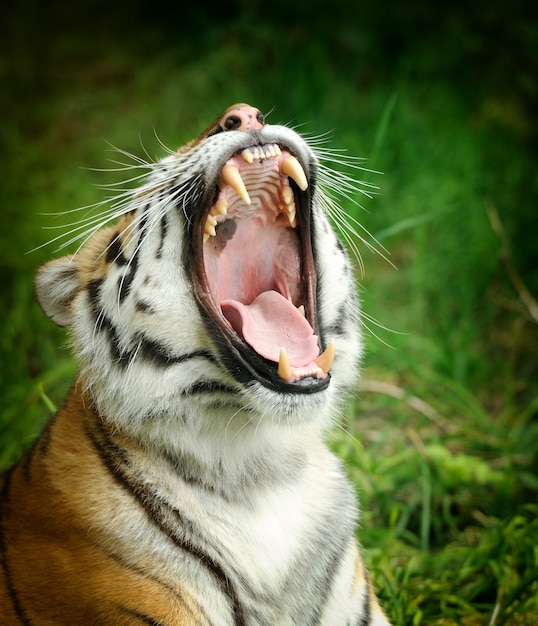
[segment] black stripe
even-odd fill
[[[128,269],[126,273],[122,276],[118,278],[118,284],[119,300],[121,304],[129,294],[132,284],[137,272],[139,263],[139,250],[138,247],[133,257],[129,261]]]
[[[155,365],[161,367],[165,367],[185,362],[193,359],[202,358],[215,363],[215,359],[210,352],[203,350],[194,351],[180,355],[172,355],[168,354],[165,348],[158,342],[136,336],[135,341],[139,346],[138,353],[142,358],[151,362]],[[127,359],[127,363],[134,358],[137,348],[128,352],[120,358]]]
[[[138,239],[135,251],[131,258],[128,261],[128,268],[126,273],[118,280],[119,298],[121,304],[129,294],[132,284],[137,272],[139,264],[139,258],[140,246],[146,234],[148,215],[150,205],[148,202],[143,210],[137,225],[138,227]]]
[[[138,298],[135,302],[135,309],[140,312],[148,314],[152,314],[155,312],[152,306],[148,303]]]
[[[336,244],[341,253],[346,257],[346,262],[347,260],[347,253],[346,249],[341,240],[337,237],[334,239],[336,240]],[[325,231],[328,232],[328,229]]]
[[[344,553],[344,546],[340,541],[340,545],[333,546],[333,551],[325,565],[324,572],[324,578],[318,581],[318,588],[317,605],[313,613],[309,624],[312,626],[319,624],[329,595],[333,588],[331,584],[334,580],[335,573],[341,563]]]
[[[186,180],[181,179],[179,184],[171,189],[169,195],[174,198],[176,206],[181,213],[187,218],[186,227],[186,232],[190,229],[194,215],[198,210],[200,206],[204,204],[204,195],[206,200],[205,204],[208,205],[211,201],[209,195],[214,191],[206,188],[202,173],[198,172]],[[193,233],[189,233],[189,238],[192,234]],[[206,197],[206,190],[208,193]]]
[[[203,615],[205,620],[209,621],[208,617],[204,609],[194,598],[191,598],[189,603],[181,592],[152,575],[145,570],[130,563],[124,560],[121,556],[110,551],[100,544],[94,542],[90,542],[93,547],[101,552],[107,557],[119,564],[124,569],[135,573],[143,577],[144,579],[149,580],[164,588],[173,596],[179,598],[183,605],[183,608],[192,614],[193,612],[189,605],[191,602],[195,604],[198,612]],[[140,618],[152,620],[153,619],[138,612],[123,606],[117,606],[118,610],[123,610]],[[162,624],[154,620],[146,623],[155,624]]]
[[[89,299],[93,315],[96,320],[96,330],[105,332],[108,336],[112,358],[117,365],[124,369],[132,362],[135,357],[144,359],[159,367],[167,367],[193,359],[202,358],[216,363],[214,356],[208,351],[200,350],[180,355],[170,355],[164,346],[158,342],[148,339],[140,335],[136,335],[133,340],[136,347],[129,350],[122,349],[120,343],[116,328],[100,308],[100,297],[103,279],[97,279],[90,282],[87,287]]]
[[[240,392],[236,389],[230,386],[214,381],[200,381],[195,383],[183,391],[181,395],[188,396],[199,394],[212,394],[219,393],[235,395],[240,395]]]
[[[195,543],[196,530],[190,521],[183,516],[180,511],[169,506],[163,502],[158,493],[134,477],[127,476],[133,473],[129,459],[126,451],[120,448],[109,439],[103,424],[99,424],[99,433],[87,429],[88,436],[98,453],[103,463],[118,484],[122,486],[138,503],[146,513],[150,521],[180,549],[189,554],[201,565],[206,567],[213,575],[222,591],[229,599],[233,615],[235,626],[242,626],[246,625],[244,610],[241,604],[235,587],[221,565],[199,547]],[[186,538],[178,536],[174,531],[178,527],[185,531]],[[173,516],[172,524],[167,523],[166,516]]]
[[[162,510],[163,504],[158,502],[158,493],[150,494],[151,500],[145,500],[145,495],[149,492],[144,489],[138,496],[142,504],[153,500],[153,506],[146,506],[146,510],[149,516],[159,529],[171,539],[177,547],[188,553],[196,559],[199,564],[205,566],[215,577],[222,591],[229,599],[233,613],[234,625],[241,626],[246,625],[244,610],[241,604],[236,590],[231,580],[227,575],[222,566],[218,563],[207,553],[190,541],[186,541],[177,536],[166,522],[165,515]],[[182,515],[179,510],[170,507],[166,507],[180,527],[186,530],[194,540],[195,530],[191,522]]]
[[[97,321],[100,311],[100,305],[101,287],[105,279],[94,279],[88,283],[86,290],[87,289],[90,305],[96,319]]]
[[[116,607],[121,611],[135,618],[141,622],[141,623],[146,624],[150,626],[166,626],[161,622],[155,620],[147,615],[141,613],[135,610],[134,610],[121,606]]]
[[[348,309],[343,305],[338,313],[336,320],[330,325],[326,328],[324,328],[324,333],[332,335],[342,336],[344,333],[344,325],[346,321],[348,314]]]
[[[21,460],[19,464],[22,472],[22,474],[26,483],[30,482],[31,472],[30,472],[33,459],[35,455],[39,440],[38,438],[31,446],[24,455]]]
[[[162,257],[162,252],[164,244],[165,239],[167,234],[168,226],[167,216],[165,215],[161,218],[160,225],[160,241],[159,246],[156,253],[156,258],[159,259]]]
[[[120,266],[123,266],[127,264],[127,260],[124,255],[121,245],[120,234],[116,233],[112,238],[107,248],[107,251],[105,259],[107,263],[115,263]]]
[[[5,533],[4,522],[10,503],[10,495],[11,479],[14,467],[4,477],[4,485],[0,497],[0,501],[3,505],[0,509],[0,562],[6,577],[7,591],[17,618],[25,626],[30,626],[31,623],[24,610],[14,583],[9,566],[9,560],[7,550],[7,543]]]

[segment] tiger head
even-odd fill
[[[37,274],[37,295],[44,312],[61,326],[70,326],[75,350],[80,363],[79,380],[100,415],[119,428],[171,437],[171,431],[210,430],[222,437],[226,432],[315,423],[325,427],[355,378],[361,347],[354,282],[348,257],[330,225],[327,213],[327,198],[319,182],[324,169],[314,150],[294,131],[285,126],[265,124],[262,114],[251,106],[240,104],[230,107],[196,139],[155,164],[139,188],[115,199],[102,222],[118,217],[117,224],[97,229],[76,254],[47,263]]]

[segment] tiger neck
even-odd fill
[[[119,428],[109,416],[101,415],[88,393],[83,391],[80,384],[75,384],[70,401],[84,414],[83,424],[105,464],[121,474],[122,479],[132,483],[139,476],[154,476],[156,481],[167,475],[172,480],[178,479],[186,484],[200,487],[227,500],[248,499],[250,494],[284,485],[290,480],[297,481],[305,469],[326,451],[319,427],[315,425],[277,425],[261,418],[228,433],[226,417],[216,429],[214,415],[205,426],[202,410],[197,425],[193,427],[181,420],[174,420],[173,416],[165,416]]]

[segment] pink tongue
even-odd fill
[[[317,336],[313,334],[313,329],[305,318],[293,304],[276,291],[267,291],[258,295],[250,305],[245,305],[235,300],[223,300],[220,304],[223,313],[234,329],[257,353],[270,360],[278,362],[281,347],[286,349],[291,367],[301,368],[311,363],[319,354]]]

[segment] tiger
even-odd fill
[[[36,272],[36,295],[42,310],[59,326],[68,328],[79,368],[66,400],[22,459],[2,476],[0,522],[0,611],[2,625],[304,626],[379,626],[389,624],[374,591],[357,539],[358,501],[342,463],[327,446],[327,433],[356,381],[362,352],[361,321],[352,261],[330,221],[326,185],[331,176],[314,146],[287,125],[269,124],[258,108],[240,102],[227,108],[200,136],[154,163],[130,191],[120,194],[74,253],[48,262]]]

